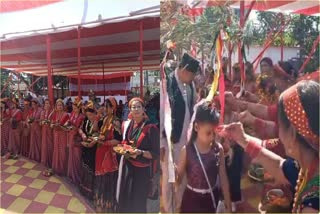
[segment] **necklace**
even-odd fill
[[[93,129],[93,125],[91,121],[88,119],[86,123],[86,126],[85,131],[86,131],[88,136],[91,135]],[[90,128],[90,130],[88,130],[88,126],[92,126]]]
[[[77,121],[80,116],[80,112],[76,118],[76,113],[73,113],[70,120],[72,124],[76,124]]]
[[[128,133],[128,137],[130,145],[131,143],[135,148],[138,139],[140,135],[145,124],[145,122],[143,122],[143,124],[139,127],[138,125],[138,128],[134,130],[133,131],[134,123],[135,122],[133,122]],[[132,137],[131,139],[129,138]]]
[[[316,167],[318,162],[318,158],[315,158],[312,162],[309,168],[308,167],[305,171],[302,169],[300,169],[299,175],[298,177],[297,184],[295,188],[296,192],[295,191],[294,202],[292,212],[293,213],[300,211],[302,202],[305,197],[306,196],[310,194],[311,193],[307,191],[310,189],[308,188],[312,186],[314,180],[319,180],[319,175],[314,177],[315,178],[311,179],[314,175],[316,171]]]
[[[63,114],[63,112],[57,112],[57,116],[55,122],[58,123],[59,123],[62,118]]]

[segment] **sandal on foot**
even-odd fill
[[[47,170],[43,172],[43,174],[45,177],[49,177],[53,175],[53,172],[51,170]]]
[[[48,170],[46,170],[42,172],[42,175],[46,177],[49,177],[49,173]]]

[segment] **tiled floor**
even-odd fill
[[[59,177],[53,176],[49,178],[42,176],[41,172],[44,168],[39,164],[25,159],[13,160],[9,160],[1,159],[1,208],[0,213],[7,213],[11,212],[20,213],[65,213],[63,212],[72,213],[83,213],[94,212],[90,206],[78,192],[72,188],[69,184]]]

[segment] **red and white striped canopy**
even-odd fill
[[[140,16],[138,17],[131,17],[98,25],[94,27],[82,27],[80,35],[81,69],[81,75],[101,74],[103,66],[105,72],[139,71],[140,65],[139,56],[140,44],[139,30],[141,21],[143,28],[143,70],[155,70],[159,69],[159,62],[160,44],[159,40],[160,24],[160,20],[159,16]],[[47,32],[41,33],[35,33],[30,36],[21,36],[13,38],[1,39],[1,46],[0,59],[2,68],[13,69],[20,72],[30,73],[39,76],[45,76],[48,74],[47,59]],[[53,75],[71,76],[78,74],[77,59],[77,44],[77,27],[71,29],[49,34],[51,41],[51,58]]]
[[[316,0],[284,0],[280,1],[268,0],[256,0],[252,10],[266,11],[301,14],[308,15],[320,15],[320,1]],[[209,7],[225,5],[227,4],[235,8],[240,8],[240,1],[238,0],[181,0],[177,0],[181,3],[186,4],[193,9],[189,12],[190,15],[194,14],[194,16],[199,15],[201,12],[202,8]],[[248,0],[245,0],[245,9],[249,8],[252,1]]]
[[[118,73],[109,74],[104,76],[81,75],[80,81],[80,85],[81,95],[88,96],[90,89],[94,91],[95,95],[100,96],[109,95],[107,96],[123,95],[127,94],[131,90],[130,85],[130,80],[133,73],[131,72],[122,72]],[[69,86],[70,96],[78,96],[78,76],[70,76]]]

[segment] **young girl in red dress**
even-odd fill
[[[186,175],[187,179],[187,187],[183,196],[181,208],[181,213],[216,213],[219,197],[219,186],[221,186],[224,197],[226,212],[231,212],[231,205],[228,180],[226,173],[224,153],[222,146],[215,141],[215,128],[219,122],[219,114],[216,109],[212,109],[211,102],[201,101],[196,108],[193,118],[191,122],[192,128],[190,139],[187,145],[182,148],[180,155],[180,159],[177,168],[177,185],[181,183],[182,178]]]

